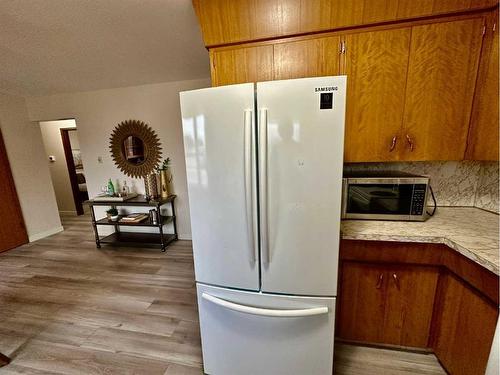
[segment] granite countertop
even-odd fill
[[[435,215],[424,222],[380,221],[356,220],[343,220],[341,224],[342,239],[391,241],[406,242],[435,243],[442,243],[459,252],[468,258],[480,264],[500,276],[499,241],[499,215],[476,208],[470,207],[438,207]]]

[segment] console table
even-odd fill
[[[139,196],[123,201],[88,200],[84,203],[89,205],[91,209],[91,215],[95,238],[97,248],[101,248],[101,244],[108,244],[116,246],[135,246],[154,247],[159,246],[163,252],[171,242],[178,239],[176,221],[174,201],[177,195],[171,195],[167,198],[161,199],[162,198],[146,200],[143,196]],[[122,207],[146,207],[150,209],[156,209],[158,213],[158,220],[157,224],[153,224],[149,218],[139,223],[129,223],[119,222],[122,216],[120,215],[117,221],[108,220],[108,218],[96,219],[94,208],[95,206]],[[145,227],[158,228],[159,233],[152,233],[132,232],[120,231],[121,227]],[[114,226],[115,232],[110,235],[103,237],[99,236],[98,229],[100,225],[105,226]],[[172,216],[161,215],[160,208],[167,203],[171,205]],[[163,233],[163,225],[173,222],[174,233]]]

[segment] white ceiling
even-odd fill
[[[204,47],[191,0],[0,0],[0,91],[25,96],[32,96],[120,87],[152,83],[209,77],[208,53]]]

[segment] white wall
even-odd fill
[[[60,212],[67,212],[76,213],[72,189],[64,151],[60,129],[63,128],[75,128],[76,124],[75,120],[70,120],[50,121],[40,122],[41,133],[46,155],[45,160],[47,160],[55,192],[58,208]],[[55,162],[48,161],[48,155],[56,156]]]
[[[158,133],[163,149],[163,158],[169,156],[172,160],[175,192],[178,196],[176,203],[179,237],[187,239],[191,238],[185,162],[184,157],[181,118],[178,92],[197,88],[210,87],[210,79],[201,79],[139,86],[60,95],[27,98],[29,116],[32,121],[39,121],[66,118],[75,118],[79,133],[79,138],[83,162],[86,173],[87,183],[90,198],[100,192],[100,187],[106,183],[109,178],[122,182],[125,178],[112,161],[109,150],[109,137],[114,127],[123,120],[134,119],[146,122]],[[143,181],[126,178],[139,193],[144,193]],[[98,156],[102,157],[102,164],[98,162]]]
[[[44,147],[42,142],[40,128],[37,123],[29,123],[25,99],[4,94],[0,94],[0,126],[4,139],[14,180],[29,238],[32,241],[63,230],[58,213],[54,191],[45,155]]]

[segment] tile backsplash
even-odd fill
[[[379,170],[398,170],[416,174],[430,176],[431,184],[435,194],[438,206],[473,206],[499,213],[499,162],[458,161],[447,161],[445,162],[407,162],[385,163],[348,163],[344,165],[344,170],[348,171]]]

